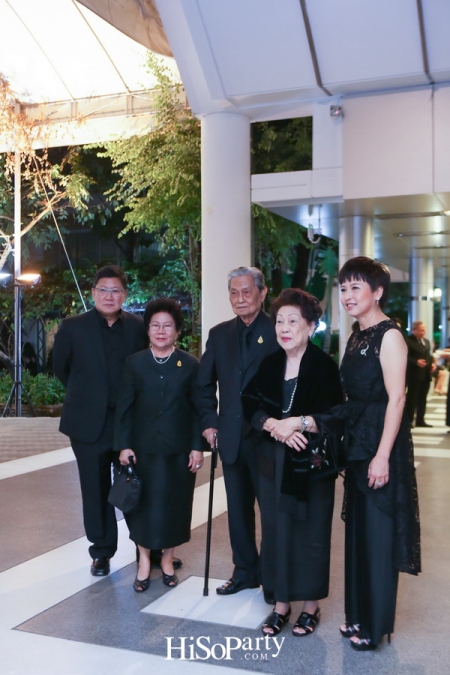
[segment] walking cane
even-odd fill
[[[203,596],[208,596],[209,592],[208,584],[209,578],[210,555],[211,543],[212,512],[213,506],[214,480],[215,470],[217,466],[218,444],[218,436],[215,432],[211,456],[210,477],[209,503],[208,508],[207,535],[205,568],[204,583]]]

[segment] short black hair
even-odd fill
[[[388,267],[383,263],[376,261],[371,258],[364,256],[358,256],[350,259],[345,263],[339,272],[338,278],[339,284],[352,281],[364,281],[368,283],[373,293],[381,287],[383,292],[379,302],[380,307],[383,308],[387,302],[390,285],[390,272]]]
[[[323,313],[318,299],[304,290],[296,288],[289,288],[282,291],[280,295],[274,300],[271,306],[270,313],[273,323],[276,323],[277,314],[282,306],[294,306],[299,308],[302,317],[309,323],[314,323],[316,328]]]
[[[180,332],[183,322],[183,316],[181,308],[178,302],[170,298],[162,297],[149,302],[146,306],[143,318],[146,330],[148,331],[152,316],[160,312],[165,312],[171,315],[174,321],[177,332]]]
[[[128,283],[127,277],[124,271],[119,267],[115,265],[107,265],[97,270],[92,282],[92,288],[95,288],[100,280],[104,278],[116,278],[120,280],[125,290],[127,289]]]

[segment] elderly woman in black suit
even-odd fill
[[[270,435],[279,421],[319,409],[323,411],[343,401],[337,364],[310,341],[322,312],[318,299],[299,289],[285,289],[273,303],[271,311],[280,348],[262,362],[257,373],[244,392],[243,400],[246,417],[254,426],[259,458],[262,537],[261,559],[262,563],[262,583],[266,601],[275,603],[274,611],[268,616],[262,627],[263,635],[277,635],[289,619],[291,601],[304,601],[303,609],[293,628],[294,636],[306,636],[313,632],[320,618],[318,600],[328,596],[331,526],[333,511],[336,473],[323,478],[311,477],[306,471],[298,480],[294,475],[293,461],[297,452]]]
[[[161,564],[163,583],[169,587],[174,587],[179,583],[173,567],[174,548],[190,540],[190,532],[195,475],[204,462],[201,447],[201,434],[192,396],[198,365],[196,357],[174,347],[182,325],[182,313],[178,303],[171,299],[161,298],[148,304],[144,314],[144,321],[150,340],[150,348],[135,354],[126,361],[117,404],[115,430],[115,450],[120,452],[119,458],[120,464],[127,465],[131,456],[136,464],[136,472],[142,483],[142,494],[138,507],[127,515],[130,537],[139,547],[139,562],[138,571],[133,587],[137,593],[148,589],[150,582],[150,549],[163,549]]]

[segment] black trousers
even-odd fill
[[[422,381],[408,381],[408,389],[406,399],[406,412],[412,425],[414,421],[414,414],[416,414],[416,425],[420,425],[424,423],[424,417],[426,409],[426,405],[427,397],[430,385],[430,381],[428,378]]]
[[[103,430],[99,439],[94,443],[83,443],[71,438],[71,443],[77,462],[82,496],[84,525],[87,538],[92,544],[88,550],[93,559],[103,557],[112,558],[117,550],[117,524],[114,507],[107,502],[111,483],[111,467],[113,457],[114,410],[108,410]]]
[[[232,464],[223,464],[223,472],[227,498],[229,535],[232,550],[234,567],[233,578],[251,585],[260,583],[259,564],[259,556],[255,536],[255,500],[258,496],[259,482],[256,457],[256,451],[252,442],[245,438],[241,444],[236,462]]]
[[[375,645],[379,644],[383,635],[393,633],[394,627],[398,578],[398,571],[393,565],[394,524],[393,519],[379,509],[371,498],[358,489],[355,477],[351,469],[346,470],[346,498],[345,561],[345,605],[346,621],[350,624],[360,623],[361,627],[361,637],[371,639]]]

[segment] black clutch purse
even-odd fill
[[[327,434],[322,434],[308,432],[304,433],[308,440],[307,449],[299,452],[286,446],[286,451],[282,486],[281,491],[287,494],[295,494],[300,491],[299,485],[306,478],[323,478],[340,473],[346,467],[343,445],[341,439],[332,438]]]
[[[114,467],[114,481],[108,497],[108,502],[120,510],[124,513],[129,513],[138,505],[141,492],[141,481],[136,475],[134,469],[134,463],[131,457],[127,466]]]
[[[321,477],[340,473],[346,465],[342,439],[332,438],[328,434],[321,435],[313,433],[309,433],[309,443],[306,451],[308,454],[308,469],[310,477],[316,476]]]

